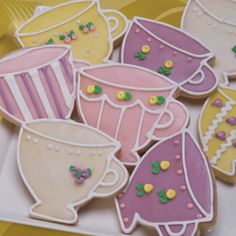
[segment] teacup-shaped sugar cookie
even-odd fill
[[[218,177],[226,181],[231,182],[235,182],[236,178],[236,173],[235,169],[236,163],[236,90],[226,87],[219,87],[215,93],[208,99],[203,107],[200,118],[199,123],[199,130],[202,144],[205,152],[209,159],[214,171]]]
[[[24,49],[12,53],[0,60],[0,112],[5,118],[17,124],[36,119],[47,118],[57,118],[66,119],[70,118],[71,113],[73,109],[75,97],[75,72],[72,59],[71,51],[68,46],[58,45],[53,46],[47,46]]]
[[[103,10],[100,8],[99,1],[95,0],[78,0],[76,1],[69,1],[47,9],[41,13],[36,14],[19,28],[16,32],[16,36],[22,47],[30,47],[45,44],[67,44],[71,46],[74,58],[78,60],[84,60],[92,64],[102,63],[107,60],[108,60],[111,55],[113,47],[117,44],[124,34],[127,29],[128,23],[126,17],[120,12],[113,10]]]
[[[236,36],[235,38],[236,30],[236,2],[227,0],[189,0],[182,18],[182,28],[187,32],[200,39],[210,49],[215,53],[216,59],[213,67],[217,75],[220,79],[220,82],[227,84],[229,79],[236,78]]]
[[[102,132],[86,125],[70,121],[45,119],[23,124],[20,131],[18,147],[18,166],[23,180],[36,202],[30,209],[30,216],[36,218],[69,224],[75,223],[78,218],[76,210],[85,204],[94,197],[106,197],[114,195],[122,189],[126,183],[128,178],[128,174],[125,168],[115,157],[116,152],[120,149],[120,144]]]
[[[78,112],[82,120],[86,123],[103,131],[122,143],[122,147],[120,155],[120,160],[127,165],[134,166],[140,158],[137,152],[145,150],[152,140],[159,140],[169,136],[177,132],[183,128],[188,124],[189,116],[185,107],[179,102],[174,99],[178,94],[175,85],[164,77],[153,72],[137,66],[121,64],[110,64],[87,67],[79,70],[80,76],[77,98]]]
[[[164,75],[171,79],[179,86],[183,94],[184,95],[190,97],[201,97],[206,96],[212,92],[217,86],[217,80],[215,75],[208,63],[214,56],[212,52],[210,51],[198,41],[179,29],[167,24],[135,16],[131,23],[130,27],[125,36],[122,47],[121,56],[121,62],[137,65],[154,71]]]

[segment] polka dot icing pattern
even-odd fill
[[[235,58],[236,47],[234,47],[236,43],[235,34],[236,36],[236,6],[235,2],[215,0],[189,0],[182,18],[182,27],[185,31],[198,38],[208,47],[213,51],[216,57],[215,62],[213,66],[218,78],[220,78],[220,82],[224,83],[228,83],[228,79],[236,77],[236,68],[235,70],[236,56]]]
[[[49,44],[67,44],[71,46],[73,57],[77,60],[85,61],[91,64],[100,64],[106,62],[110,58],[114,46],[118,44],[128,27],[128,22],[125,16],[121,13],[119,11],[106,9],[106,10],[101,9],[99,1],[95,0],[75,0],[62,3],[46,9],[45,11],[35,15],[18,28],[15,34],[18,41],[22,47],[28,47],[39,46],[46,43]],[[117,24],[113,24],[114,20]]]
[[[178,235],[193,235],[197,232],[198,226],[201,222],[209,222],[213,220],[214,195],[213,182],[210,170],[205,156],[201,151],[191,134],[187,130],[183,130],[182,132],[153,146],[143,157],[139,164],[135,169],[131,176],[129,184],[122,194],[116,198],[116,206],[122,229],[126,233],[130,233],[136,227],[137,223],[151,227],[156,228],[159,235],[172,235],[175,231],[174,229],[177,223],[181,228],[176,232],[183,232]],[[170,163],[170,168],[166,171],[161,172],[155,176],[150,170],[152,163],[157,161],[161,163],[163,159]],[[152,192],[139,197],[136,194],[136,183],[150,183],[153,187]],[[176,176],[176,171],[183,168],[183,175]],[[175,160],[175,156],[180,154],[183,158],[179,160]],[[178,140],[179,144],[175,144],[174,140]],[[129,219],[127,222],[122,219]],[[200,184],[204,182],[204,185]]]
[[[76,87],[75,74],[70,48],[68,46],[60,45],[47,46],[37,47],[22,50],[8,55],[0,60],[0,108],[1,112],[5,118],[15,123],[20,124],[26,121],[30,121],[35,119],[50,118],[55,118],[68,119],[70,116],[74,106],[75,94]]]
[[[216,173],[220,177],[226,177],[226,181],[232,182],[232,180],[235,175],[235,163],[236,151],[234,147],[234,143],[236,140],[235,122],[236,102],[236,91],[227,87],[219,87],[217,91],[207,100],[203,107],[200,118],[199,123],[199,130],[203,146],[212,166]]]
[[[121,62],[141,66],[145,68],[150,69],[166,76],[175,82],[185,94],[192,96],[206,96],[216,88],[217,82],[216,76],[208,64],[208,61],[213,58],[213,54],[206,48],[196,40],[191,37],[182,31],[169,25],[151,20],[138,17],[135,17],[132,22],[123,42],[121,54]],[[144,46],[149,38],[153,39],[148,44],[150,49],[148,55],[141,52],[137,51]],[[139,30],[137,34],[137,29]]]
[[[188,113],[183,105],[175,100],[176,88],[172,83],[162,76],[140,67],[131,65],[117,64],[110,64],[108,65],[101,65],[84,68],[80,70],[80,82],[77,95],[78,113],[84,122],[107,133],[122,143],[122,149],[120,155],[120,160],[127,165],[135,165],[140,158],[137,151],[143,148],[153,140],[159,140],[169,136],[177,132],[187,125],[188,121]],[[89,84],[95,84],[99,86],[103,89],[101,94],[94,94],[87,96],[86,89]],[[150,104],[150,97],[156,94],[152,100]],[[129,127],[131,132],[127,132],[127,127]]]
[[[25,123],[21,127],[19,138],[19,142],[17,155],[19,171],[25,184],[35,201],[35,204],[28,210],[31,217],[44,220],[67,224],[73,224],[77,222],[78,218],[77,210],[93,198],[98,197],[106,197],[113,196],[123,188],[128,179],[128,173],[125,167],[119,162],[115,156],[116,152],[120,149],[120,144],[102,132],[86,125],[71,121],[47,119],[44,119]],[[37,138],[38,142],[34,143]]]

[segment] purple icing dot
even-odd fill
[[[85,178],[88,178],[90,175],[89,171],[87,169],[82,172],[82,176]]]
[[[235,142],[234,141],[232,145],[235,149],[236,147],[236,141]]]
[[[81,176],[82,177],[76,178],[75,177],[75,182],[78,184],[82,184],[83,183],[85,179]]]
[[[220,108],[223,106],[223,103],[221,99],[219,98],[216,99],[210,104],[215,107]]]
[[[227,119],[226,122],[231,125],[234,126],[236,125],[236,117],[231,117]]]
[[[225,140],[226,140],[226,133],[223,131],[221,131],[217,133],[216,132],[215,137],[222,141]]]

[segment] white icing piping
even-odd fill
[[[214,165],[218,163],[216,162],[220,159],[221,159],[222,154],[225,152],[228,147],[232,146],[233,141],[232,143],[232,141],[236,139],[236,130],[232,130],[231,133],[231,135],[226,139],[226,143],[222,144],[221,144],[220,148],[216,151],[216,155],[214,156],[210,162],[210,163]]]
[[[220,113],[217,114],[215,119],[211,121],[213,122],[212,123],[208,128],[208,129],[206,133],[203,137],[202,140],[204,147],[204,151],[208,151],[208,147],[207,145],[209,141],[212,137],[215,132],[215,131],[217,128],[219,123],[223,122],[225,116],[227,116],[227,115],[230,110],[232,110],[232,105],[233,105],[236,103],[232,101],[227,101],[229,102],[226,102],[224,107],[222,108]]]

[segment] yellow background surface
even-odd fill
[[[118,9],[122,12],[129,18],[131,18],[136,15],[162,21],[177,26],[179,26],[182,13],[187,0],[100,0],[102,8]],[[0,0],[0,57],[20,47],[14,37],[14,33],[17,28],[29,18],[32,16],[35,6],[40,5],[54,5],[58,3],[65,2],[64,0]],[[0,222],[0,236],[71,236],[75,234],[61,232],[26,226]]]

